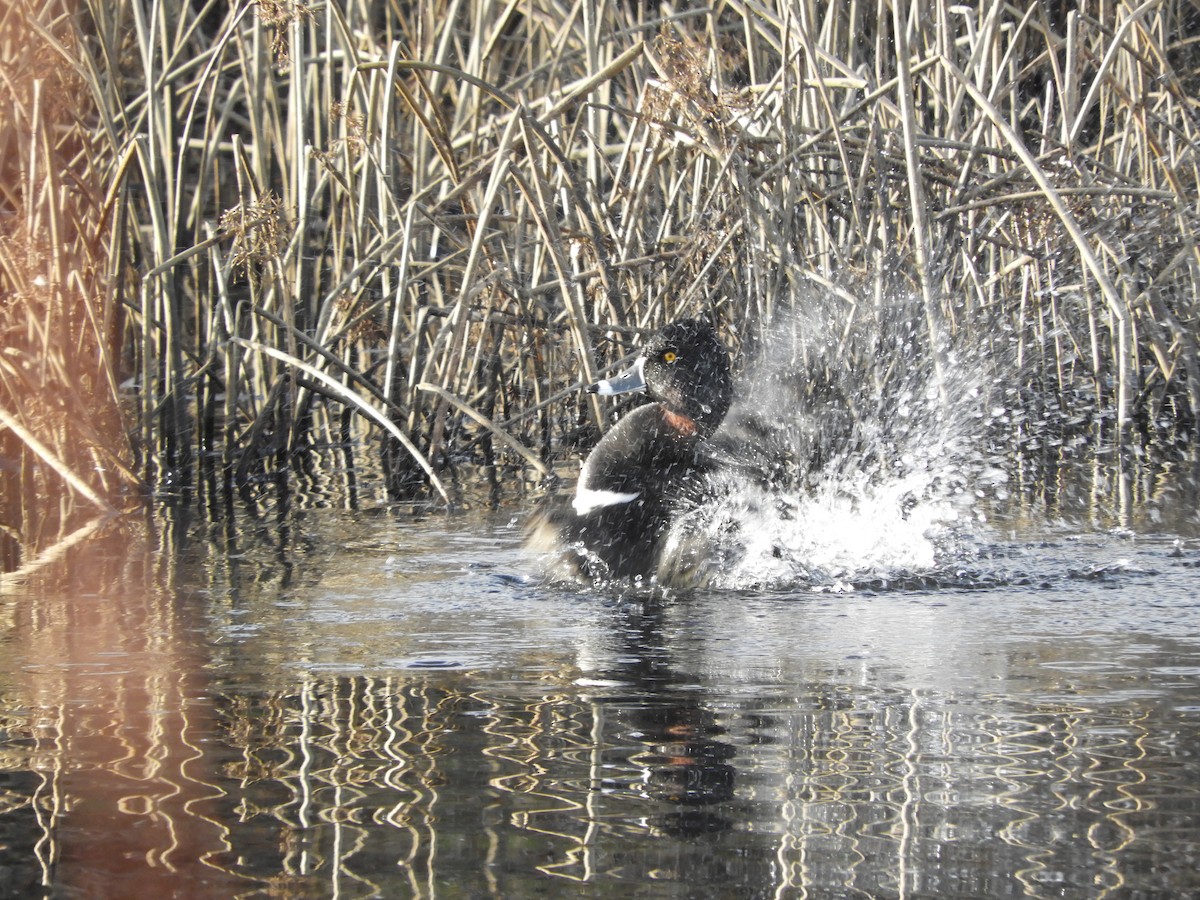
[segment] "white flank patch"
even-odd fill
[[[639,492],[626,493],[606,490],[596,490],[578,487],[573,502],[573,508],[578,515],[585,515],[598,508],[631,502],[641,496]]]

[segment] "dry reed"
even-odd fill
[[[601,409],[574,389],[629,352],[636,335],[683,314],[712,315],[736,341],[761,341],[767,323],[826,283],[840,299],[830,333],[846,335],[900,303],[934,359],[956,340],[1010,346],[1022,397],[1087,413],[1110,437],[1195,431],[1200,398],[1196,319],[1200,294],[1197,9],[1186,1],[1011,5],[920,0],[913,3],[728,2],[706,7],[477,0],[380,4],[343,0],[320,6],[280,0],[239,5],[92,1],[56,45],[88,106],[72,120],[80,146],[45,172],[29,138],[8,149],[28,161],[3,200],[7,211],[68,177],[88,186],[91,237],[104,248],[88,257],[96,322],[122,322],[122,355],[104,354],[111,395],[125,363],[133,376],[139,472],[149,484],[192,483],[197,459],[233,487],[288,466],[313,447],[376,435],[394,496],[418,496],[432,484],[451,493],[464,463],[504,472],[550,471],[575,435],[601,425]],[[870,342],[845,341],[844,353],[871,356]],[[38,105],[18,111],[35,131]],[[43,314],[28,302],[29,328]]]
[[[120,407],[125,362],[121,350],[123,323],[111,274],[119,268],[108,257],[109,239],[121,214],[107,191],[114,177],[111,138],[97,132],[98,110],[81,66],[87,54],[79,34],[75,5],[69,0],[15,0],[0,11],[0,221],[0,568],[6,571],[78,533],[82,519],[110,515],[130,501],[139,485]]]

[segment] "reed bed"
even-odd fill
[[[204,473],[227,492],[300,465],[313,448],[350,442],[376,449],[394,497],[455,496],[477,464],[494,479],[544,475],[602,424],[603,411],[577,388],[628,353],[640,334],[680,315],[711,315],[737,347],[770,341],[769,323],[809,302],[814,284],[832,301],[821,311],[836,346],[796,365],[861,367],[878,391],[904,359],[883,353],[869,325],[886,315],[913,323],[913,345],[943,370],[955,345],[996,345],[1013,363],[1015,400],[1084,416],[1110,439],[1195,432],[1200,401],[1197,353],[1200,13],[1186,0],[1066,4],[731,2],[703,5],[473,0],[210,3],[57,1],[27,8],[31,53],[50,54],[70,85],[70,113],[46,120],[47,75],[20,75],[43,99],[18,104],[5,144],[3,278],[7,329],[25,327],[26,353],[50,361],[85,358],[98,374],[56,373],[67,419],[72,404],[126,406],[128,428],[109,452],[149,486],[187,489]],[[37,329],[50,308],[30,292],[45,258],[52,289],[73,299],[57,338]],[[0,408],[38,434],[8,361]],[[91,468],[64,452],[62,466],[106,497]],[[23,264],[21,240],[53,243],[36,264]]]
[[[88,52],[68,3],[15,1],[0,9],[0,270],[0,570],[10,571],[47,547],[70,545],[66,537],[90,532],[80,519],[113,514],[141,484],[119,402],[124,324],[104,244],[119,206],[111,170],[113,142],[96,130],[98,110],[80,66]]]

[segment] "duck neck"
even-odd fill
[[[604,490],[620,493],[640,492],[672,477],[681,466],[686,467],[694,457],[695,450],[702,438],[702,432],[697,423],[685,414],[674,413],[661,403],[650,403],[633,410],[605,435],[586,460],[581,475],[581,487],[590,490]],[[682,429],[678,426],[681,421],[687,426]]]
[[[683,438],[700,437],[700,427],[696,420],[685,414],[671,409],[660,404],[662,417],[668,429]]]

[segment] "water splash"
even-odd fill
[[[837,321],[817,298],[803,307],[809,312],[774,324],[739,384],[745,385],[716,444],[715,498],[681,517],[673,527],[666,554],[698,581],[720,588],[800,588],[834,590],[969,582],[988,529],[983,501],[1004,495],[1006,474],[988,449],[988,425],[997,412],[991,401],[994,369],[978,351],[943,348],[940,376],[910,297],[863,315],[855,333],[832,336],[819,323]]]

